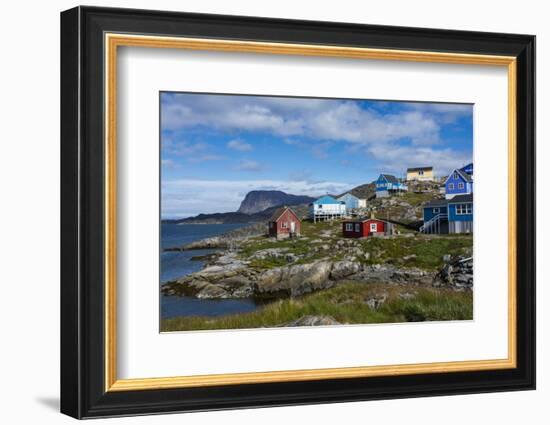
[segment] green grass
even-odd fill
[[[443,289],[425,288],[415,290],[398,286],[367,284],[348,282],[339,286],[302,297],[275,301],[253,312],[212,318],[195,316],[161,320],[161,331],[236,329],[280,326],[308,315],[328,315],[343,324],[392,323],[401,322],[460,320],[471,320],[473,316],[472,292],[455,292]],[[384,292],[388,299],[377,309],[373,309],[365,304],[365,300]],[[398,295],[404,292],[413,294],[412,298],[404,299]]]
[[[430,237],[419,235],[411,237],[378,238],[372,237],[356,240],[364,252],[370,253],[370,257],[367,261],[363,256],[358,256],[357,261],[368,264],[380,264],[389,263],[404,267],[414,267],[430,271],[439,269],[444,266],[443,255],[460,256],[471,255],[473,240],[473,235],[450,235],[435,235]],[[341,221],[323,222],[315,224],[305,221],[302,224],[302,235],[307,238],[288,239],[278,241],[272,238],[264,237],[253,238],[241,246],[240,251],[241,258],[248,259],[257,251],[272,248],[286,248],[288,253],[303,257],[292,264],[304,264],[323,258],[328,258],[334,262],[343,259],[343,250],[334,245],[339,240],[350,240],[342,237],[341,232]],[[255,268],[266,269],[287,265],[287,261],[283,258],[269,258],[260,260],[252,259],[250,265]],[[313,248],[326,244],[332,248],[315,252]],[[327,237],[320,236],[328,231],[332,231],[331,235]],[[402,233],[408,233],[402,227],[397,226]],[[415,256],[404,260],[408,256]]]
[[[464,255],[469,255],[473,245],[473,239],[471,235],[439,235],[432,237],[420,237],[387,239],[383,238],[370,238],[361,240],[362,248],[371,254],[370,258],[363,261],[368,264],[393,263],[402,266],[415,267],[427,270],[435,270],[441,268],[444,264],[442,256],[449,253],[451,256]],[[413,254],[415,257],[405,260],[402,259]]]
[[[418,206],[433,199],[435,194],[431,193],[418,193],[408,192],[396,197],[399,199],[409,203],[414,207]]]

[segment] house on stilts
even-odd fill
[[[392,195],[397,193],[406,192],[408,189],[407,185],[399,181],[395,176],[388,174],[381,174],[378,178],[375,183],[376,189],[376,198],[388,197]]]
[[[335,219],[344,217],[346,214],[346,205],[344,202],[340,201],[329,195],[326,195],[321,197],[315,201],[310,205],[310,218],[313,218],[314,223],[318,221],[327,221]]]

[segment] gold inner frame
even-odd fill
[[[260,383],[417,374],[491,370],[515,368],[517,364],[516,349],[516,265],[517,245],[516,198],[516,57],[502,56],[382,49],[296,44],[151,36],[107,33],[105,37],[105,188],[105,377],[105,391],[120,391]],[[116,267],[117,263],[116,222],[116,183],[117,63],[117,48],[120,46],[239,52],[290,55],[315,56],[418,62],[505,66],[508,73],[508,301],[508,357],[504,359],[444,362],[354,367],[277,371],[128,379],[118,379],[116,369],[117,356],[116,293]]]

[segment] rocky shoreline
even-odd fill
[[[296,258],[280,249],[257,251],[250,259],[268,256],[288,256],[289,265],[265,269],[251,267],[249,260],[243,260],[235,250],[228,250],[212,256],[203,270],[167,283],[161,288],[164,295],[190,296],[202,299],[253,298],[269,300],[280,298],[297,297],[316,291],[330,288],[344,281],[352,281],[365,284],[374,283],[382,283],[390,285],[443,287],[461,291],[473,289],[473,258],[448,259],[448,263],[439,271],[430,272],[418,268],[400,267],[390,264],[367,264],[349,260],[333,261],[327,257],[303,264],[292,264]]]

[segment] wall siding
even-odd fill
[[[442,206],[440,207],[425,207],[423,210],[423,218],[424,222],[426,222],[430,220],[435,216],[438,214],[443,213],[447,213],[447,208],[446,206]],[[433,210],[434,208],[438,208],[440,209],[439,213],[434,213]]]
[[[471,204],[472,206],[472,214],[460,214],[460,215],[456,213],[456,205],[458,204],[449,204],[449,221],[456,221],[469,222],[473,221],[473,204],[471,203],[463,203],[466,204]]]
[[[446,195],[450,195],[467,194],[472,193],[473,188],[472,183],[468,183],[459,173],[455,179],[454,177],[454,173],[452,173],[448,179],[445,184],[445,189]],[[459,182],[464,184],[464,188],[460,189],[458,187]],[[453,186],[452,190],[450,187],[451,183]]]

